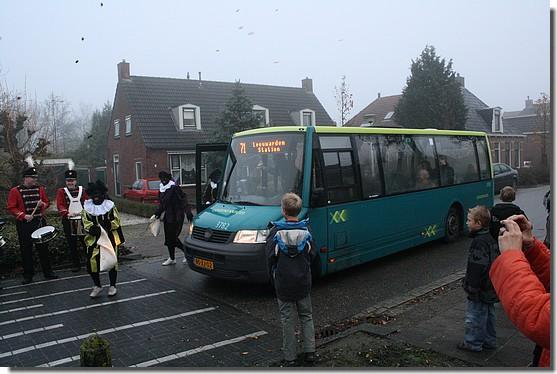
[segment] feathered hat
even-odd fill
[[[73,171],[74,166],[74,162],[71,160],[69,160],[68,165],[68,170],[65,171],[64,175],[65,179],[77,179],[77,173],[74,169]]]
[[[24,171],[23,173],[23,177],[37,177],[38,175],[38,173],[35,167],[34,166],[34,161],[31,155],[30,155],[26,157],[25,160],[28,166]]]

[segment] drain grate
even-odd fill
[[[333,326],[326,326],[316,331],[315,335],[316,339],[321,339],[325,338],[330,337],[339,333],[341,331],[339,330]]]

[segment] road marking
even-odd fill
[[[18,291],[20,292],[16,292],[5,294],[0,294],[0,297],[4,297],[16,295],[21,294],[27,293],[27,291]]]
[[[38,328],[30,330],[21,331],[14,333],[2,336],[0,336],[0,340],[5,340],[13,338],[19,336],[32,334],[33,333],[45,331],[57,328],[63,327],[65,325],[61,324],[55,324],[57,325],[52,325],[45,327]]]
[[[72,279],[84,277],[88,277],[91,275],[87,274],[83,274],[85,275],[81,275],[66,277],[56,279],[34,282],[23,285],[16,285],[12,286],[4,287],[4,289],[11,289],[36,285],[46,283],[56,282],[69,279]]]
[[[32,309],[45,306],[42,304],[34,304],[36,305],[27,306],[23,307],[0,311],[0,314],[4,314],[9,313],[26,310]]]
[[[47,342],[32,346],[25,347],[25,352],[59,344],[63,344],[67,342],[81,340],[95,334],[101,335],[117,331],[125,330],[149,324],[157,323],[176,319],[202,313],[211,311],[217,309],[217,307],[206,307],[208,308],[199,309],[170,316],[129,324],[94,332]],[[16,355],[15,351],[10,351],[6,352],[0,353],[0,358],[2,358]],[[40,365],[40,367],[47,367],[60,360],[51,362]],[[68,358],[62,359],[63,360],[70,359]]]
[[[98,307],[130,301],[135,300],[151,297],[162,295],[176,292],[174,289],[166,291],[127,298],[114,301],[107,302],[69,309],[55,312],[32,316],[11,320],[0,322],[0,326],[6,325],[33,319],[37,319],[47,317],[69,313]]]
[[[30,297],[21,299],[13,300],[2,302],[0,302],[0,305],[10,304],[25,301],[32,300],[49,297],[76,292],[84,291],[88,291],[91,290],[91,287],[86,287],[84,288],[76,289],[64,291],[48,294]],[[119,281],[118,286],[125,284],[135,283],[147,280],[145,278],[141,278],[141,279],[124,282],[120,282]],[[108,284],[105,286],[107,287],[110,285]]]
[[[257,331],[257,332],[222,341],[181,352],[139,363],[134,365],[130,365],[129,367],[148,367],[165,362],[193,355],[201,352],[210,350],[218,348],[224,346],[236,343],[247,339],[262,336],[268,333],[265,331]]]

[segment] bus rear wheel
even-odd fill
[[[446,220],[445,227],[445,233],[444,242],[451,242],[455,240],[460,235],[461,229],[461,213],[457,207],[454,206],[449,209]]]

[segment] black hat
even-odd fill
[[[74,170],[66,170],[64,174],[65,179],[77,179],[77,172]]]
[[[158,175],[159,177],[159,179],[163,179],[163,178],[167,179],[171,179],[171,174],[170,174],[165,171],[160,171]]]
[[[105,193],[109,191],[102,181],[98,180],[94,183],[89,183],[86,190],[87,190],[87,194],[91,196],[98,194],[104,195]]]
[[[38,173],[35,167],[29,167],[25,169],[23,173],[23,177],[38,177]]]

